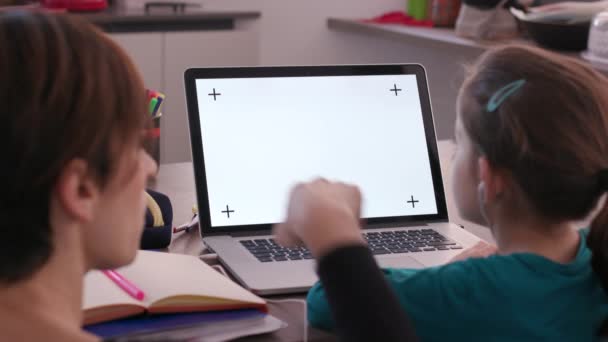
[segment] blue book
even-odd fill
[[[286,324],[272,316],[255,310],[232,311],[182,314],[172,314],[134,317],[117,321],[102,323],[86,326],[86,330],[98,336],[107,342],[167,341],[193,341],[218,342],[227,341],[246,336],[255,335],[274,332],[286,326]]]

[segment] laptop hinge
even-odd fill
[[[449,222],[446,220],[429,220],[431,221],[419,222],[397,222],[387,223],[369,224],[364,227],[367,229],[377,229],[384,228],[417,227],[421,227],[429,225],[427,224],[438,223],[445,223]]]
[[[253,236],[272,235],[272,234],[271,230],[257,230],[255,231],[233,232],[229,234],[230,236],[234,237]]]
[[[443,220],[433,220],[431,221],[427,221],[423,223],[408,222],[396,223],[370,224],[366,225],[364,229],[377,229],[386,228],[409,227],[419,227],[426,226],[430,223],[445,223],[449,221]],[[272,230],[256,230],[254,231],[232,232],[226,235],[234,237],[257,236],[272,235]]]
[[[391,223],[369,224],[365,225],[365,229],[376,229],[387,228],[408,227],[417,227],[426,226],[428,222],[422,223],[405,222],[401,223]]]

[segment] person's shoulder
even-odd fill
[[[528,273],[530,270],[529,265],[530,259],[534,259],[534,255],[522,254],[512,254],[508,255],[492,255],[481,258],[471,258],[458,262],[445,265],[442,271],[447,273],[469,275],[476,275],[494,278],[499,277],[504,277],[511,278],[521,273]]]
[[[480,274],[493,274],[497,272],[502,273],[506,270],[521,268],[522,264],[520,259],[511,255],[492,255],[487,257],[469,258],[461,261],[453,262],[438,266],[417,270],[403,269],[390,271],[396,275],[400,274],[404,276],[408,276],[415,272],[419,275],[424,276],[439,276],[448,278],[459,277],[464,277],[469,278],[472,276]]]
[[[500,288],[509,287],[509,283],[516,283],[525,278],[529,278],[528,274],[530,270],[525,261],[518,256],[510,255],[492,255],[487,257],[473,258],[424,269],[417,271],[414,278],[425,278],[427,282],[431,283],[436,282],[442,283],[447,288],[459,289],[464,292],[479,291],[485,292],[495,288]],[[392,277],[399,277],[398,273],[403,272],[406,277],[411,270],[394,270]]]
[[[407,294],[415,294],[419,297],[423,297],[425,293],[433,297],[439,293],[448,297],[459,298],[470,297],[480,295],[484,296],[493,289],[499,288],[504,281],[504,270],[514,269],[517,262],[508,257],[498,256],[492,256],[483,258],[471,258],[464,260],[433,267],[420,269],[388,269],[384,270],[388,281],[396,288],[399,296],[407,296]]]
[[[447,288],[451,287],[455,288],[454,292],[472,299],[477,298],[479,303],[483,302],[494,303],[494,299],[508,293],[520,293],[521,289],[529,286],[530,282],[538,278],[534,275],[534,271],[519,256],[511,255],[493,255],[481,258],[471,258],[461,261],[448,264],[437,268],[437,272],[441,275],[441,280]]]
[[[475,291],[481,291],[485,293],[500,292],[532,292],[537,291],[542,292],[544,286],[553,286],[552,282],[563,282],[561,275],[565,266],[558,265],[540,256],[529,253],[516,253],[507,255],[493,255],[482,258],[472,258],[439,267],[436,271],[442,273],[442,279],[449,279],[451,283],[466,282],[470,291],[472,286]]]

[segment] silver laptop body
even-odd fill
[[[418,64],[291,67],[206,68],[189,69],[184,73],[193,161],[201,232],[204,243],[217,253],[222,264],[248,289],[262,295],[306,292],[317,280],[314,261],[304,248],[286,249],[276,245],[270,234],[272,225],[281,221],[286,209],[289,189],[297,182],[321,177],[358,184],[364,195],[363,216],[367,221],[363,231],[381,267],[420,268],[444,264],[462,250],[475,244],[480,239],[448,220],[447,211],[425,70]]]

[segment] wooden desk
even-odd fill
[[[178,225],[191,219],[192,213],[192,207],[196,202],[196,196],[192,163],[161,164],[156,189],[166,194],[171,198],[174,210],[174,224]],[[272,334],[258,336],[241,339],[238,341],[301,341],[305,328],[308,328],[308,341],[336,341],[335,337],[322,331],[304,326],[304,314],[302,306],[297,303],[269,303],[271,314],[287,322],[290,326]],[[453,202],[449,172],[451,157],[455,145],[450,141],[439,141],[439,147],[441,167],[447,199],[448,212],[451,220],[485,240],[493,241],[491,235],[487,229],[461,219],[458,215]],[[170,252],[183,254],[200,255],[204,249],[198,229],[185,233],[175,234],[169,248]],[[294,296],[273,297],[269,299],[277,299],[292,298],[303,299],[304,295]]]

